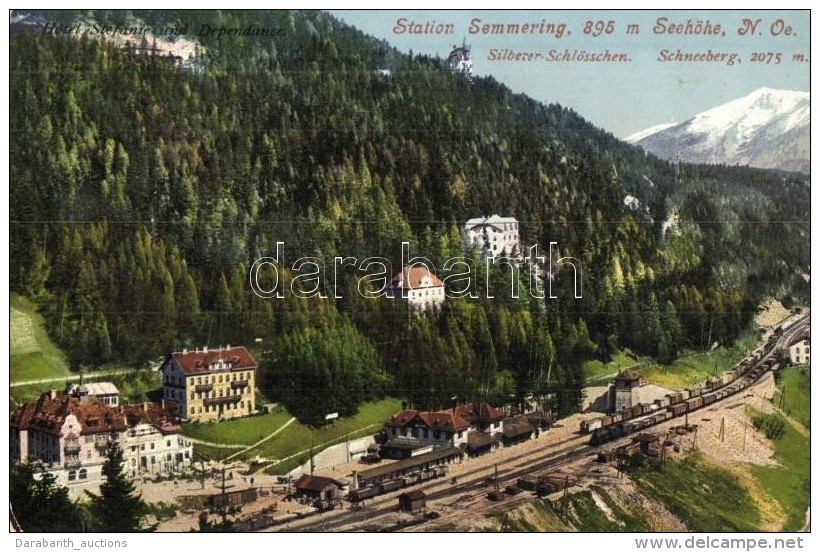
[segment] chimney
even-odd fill
[[[226,350],[230,350],[231,348],[230,344],[227,344],[226,346]]]
[[[51,389],[49,392],[49,396],[50,400],[55,400],[57,396],[57,392],[56,389]]]
[[[146,412],[148,411],[148,402],[143,402],[143,411]]]
[[[186,354],[188,353],[188,349],[187,348],[183,348],[182,350],[182,354]]]
[[[203,353],[207,353],[208,351],[208,349],[207,345],[203,347],[202,351]]]

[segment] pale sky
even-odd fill
[[[659,123],[681,122],[700,112],[745,95],[761,87],[806,91],[810,90],[809,12],[796,10],[668,10],[664,11],[632,10],[516,10],[512,11],[464,10],[331,10],[334,15],[366,33],[385,40],[402,51],[446,57],[453,45],[466,42],[472,46],[474,75],[491,75],[511,88],[545,103],[557,103],[573,109],[592,123],[622,137]],[[620,63],[586,62],[510,61],[491,60],[494,51],[501,54],[504,49],[547,55],[551,50],[626,53],[631,61]],[[567,31],[560,37],[553,32],[529,34],[483,33],[480,26],[494,23],[566,24]],[[678,51],[695,54],[736,53],[740,63],[658,61],[662,50]],[[397,22],[403,17],[405,30],[411,21],[452,27],[452,34],[414,34],[396,32]],[[668,18],[663,25],[665,32],[674,23],[691,32],[699,27],[714,31],[716,24],[721,26],[718,35],[655,33],[662,17]],[[588,21],[603,21],[600,37],[583,33]],[[744,19],[759,22],[752,33],[740,34]],[[628,24],[638,24],[639,33],[626,34]],[[805,54],[805,61],[794,61],[794,54]],[[612,32],[607,34],[606,23],[612,20]],[[752,61],[752,54],[763,54],[757,62]],[[470,25],[476,18],[481,20],[478,25]]]

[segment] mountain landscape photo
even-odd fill
[[[487,70],[482,45],[460,39],[437,54],[403,50],[332,13],[309,10],[13,10],[9,46],[10,524],[24,533],[239,532],[554,532],[558,533],[789,532],[807,529],[810,497],[810,244],[809,93],[763,88],[678,124],[659,126],[624,140],[556,101],[524,94]]]
[[[703,112],[679,124],[662,124],[629,136],[625,140],[668,160],[710,164],[741,165],[798,172],[808,174],[810,170],[810,94],[805,92],[761,88],[748,95]]]

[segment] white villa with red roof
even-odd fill
[[[145,402],[141,404],[132,404],[121,406],[120,410],[124,413],[129,428],[122,443],[126,473],[131,476],[143,474],[166,473],[177,471],[190,467],[193,453],[193,443],[182,435],[180,426],[176,419],[157,403]]]
[[[449,409],[431,412],[409,409],[400,411],[386,423],[387,442],[381,447],[388,456],[396,458],[416,455],[427,451],[433,446],[453,446],[476,452],[493,449],[501,439],[506,414],[500,409],[485,403],[468,403]]]
[[[464,40],[461,46],[455,45],[449,54],[447,60],[448,67],[455,72],[471,76],[472,72],[472,65],[473,65],[470,46]]]
[[[423,265],[412,265],[403,267],[402,271],[396,274],[392,280],[388,296],[406,300],[410,309],[418,312],[431,310],[439,307],[445,302],[444,284],[429,268]]]
[[[191,421],[215,421],[246,416],[253,413],[255,409],[255,375],[257,363],[245,347],[228,347],[187,351],[176,352],[169,355],[160,367],[163,377],[163,397],[170,410],[179,417]]]

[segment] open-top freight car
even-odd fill
[[[713,380],[703,385],[697,385],[687,388],[680,392],[669,393],[662,399],[656,400],[653,405],[642,405],[642,414],[636,414],[636,408],[626,409],[618,413],[582,423],[581,428],[582,433],[591,433],[590,445],[598,445],[672,418],[684,415],[741,392],[750,386],[769,370],[776,370],[778,366],[774,349],[782,333],[782,328],[779,334],[776,330],[767,342],[737,364],[719,380]],[[652,410],[657,410],[657,414],[651,414]]]

